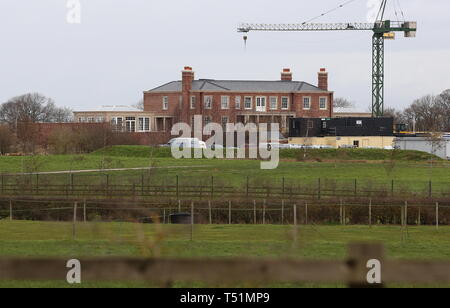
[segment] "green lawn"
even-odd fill
[[[52,174],[39,176],[40,188],[49,185],[71,185],[72,180],[74,185],[80,185],[91,184],[95,185],[108,183],[112,185],[141,185],[144,176],[146,185],[176,185],[177,175],[181,186],[190,185],[205,186],[209,187],[214,176],[214,186],[232,186],[241,190],[245,187],[248,177],[249,183],[252,187],[273,187],[280,188],[284,179],[286,187],[301,187],[306,190],[317,187],[318,179],[322,181],[322,189],[333,191],[335,179],[341,189],[353,189],[355,180],[358,180],[358,188],[370,187],[389,192],[391,188],[391,181],[395,180],[395,192],[414,191],[427,194],[429,186],[429,181],[433,181],[433,193],[449,193],[450,165],[441,162],[433,167],[427,162],[411,162],[407,161],[387,162],[372,161],[366,162],[355,161],[327,162],[301,162],[293,160],[285,160],[281,161],[278,168],[273,170],[260,170],[260,161],[252,160],[230,160],[184,159],[160,158],[122,157],[118,156],[104,157],[97,155],[82,155],[80,156],[39,156],[35,158],[27,157],[0,157],[0,173],[11,173],[20,172],[23,165],[37,165],[38,169],[32,169],[41,172],[50,171],[95,169],[128,168],[155,166],[159,168],[149,172],[137,170],[106,172],[110,175],[107,181],[104,172],[75,174],[73,178],[68,174]],[[22,178],[14,176],[3,176],[2,180],[7,184],[14,185]],[[27,176],[36,186],[37,178]]]
[[[195,227],[194,240],[190,242],[190,230],[188,226],[163,225],[158,226],[123,223],[81,223],[77,225],[77,240],[72,239],[72,227],[70,223],[7,221],[0,221],[0,257],[56,257],[71,258],[121,256],[147,257],[151,256],[162,257],[268,257],[277,258],[281,257],[323,259],[345,259],[347,245],[352,242],[381,242],[385,244],[388,258],[401,259],[450,260],[450,227],[443,227],[438,230],[432,227],[410,227],[406,240],[402,241],[401,229],[397,226],[378,226],[371,228],[363,226],[299,226],[298,243],[294,246],[291,226],[257,225],[199,225]],[[19,286],[64,286],[64,283],[50,282],[0,282],[0,287]],[[105,286],[109,287],[132,286],[146,286],[145,284],[119,283],[96,284],[92,283],[84,286]]]

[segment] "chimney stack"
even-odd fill
[[[293,77],[293,75],[290,69],[289,68],[285,68],[285,70],[284,68],[281,74],[281,80],[284,81],[292,81]]]
[[[319,73],[318,74],[318,87],[323,90],[326,91],[328,91],[328,73],[325,68],[321,68]]]
[[[193,70],[192,67],[186,66],[182,72],[182,91],[185,92],[190,92],[192,88],[192,82],[194,81],[195,75]]]

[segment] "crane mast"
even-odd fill
[[[307,31],[373,31],[372,44],[372,117],[382,117],[384,114],[384,63],[385,51],[384,44],[386,39],[395,39],[395,32],[404,32],[405,37],[415,37],[417,29],[417,22],[406,22],[383,20],[386,8],[387,0],[383,0],[377,17],[377,21],[373,23],[352,22],[348,23],[316,23],[284,24],[245,23],[241,24],[238,28],[238,32],[244,33],[244,41],[248,40],[246,34],[252,31],[279,31],[284,32]]]

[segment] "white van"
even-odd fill
[[[168,143],[167,146],[171,147],[184,148],[205,149],[207,148],[206,143],[202,141],[197,138],[173,138],[175,139],[171,139]]]

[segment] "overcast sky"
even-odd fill
[[[343,0],[269,0],[81,0],[81,24],[67,24],[67,0],[0,0],[0,103],[12,97],[29,92],[39,92],[56,100],[57,104],[79,110],[105,105],[131,105],[140,100],[143,91],[180,78],[180,70],[187,65],[194,67],[197,78],[279,80],[281,68],[289,67],[293,70],[295,79],[317,84],[317,70],[326,67],[330,74],[329,87],[340,97],[345,97],[355,102],[360,109],[367,109],[371,102],[371,32],[281,33],[250,33],[246,51],[241,35],[235,31],[239,22],[302,22],[347,1]],[[450,39],[448,17],[450,10],[450,0],[399,0],[407,20],[417,20],[419,29],[416,39],[408,39],[398,32],[398,40],[386,42],[386,101],[388,106],[402,108],[416,98],[428,94],[437,94],[450,87]],[[315,22],[366,22],[368,13],[367,0],[357,0],[345,7]],[[392,3],[388,9],[389,16],[394,16],[394,7]]]

